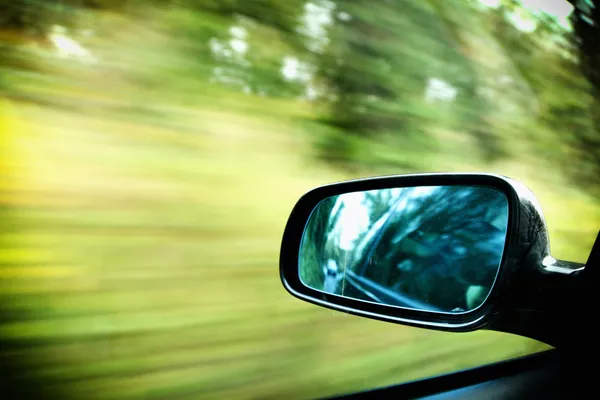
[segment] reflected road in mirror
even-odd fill
[[[299,257],[299,274],[304,285],[325,292],[355,299],[420,310],[457,313],[469,312],[482,305],[492,288],[500,266],[505,244],[508,220],[508,203],[505,194],[493,188],[478,186],[429,186],[423,187],[394,188],[350,193],[330,197],[320,202],[313,211],[303,234]]]

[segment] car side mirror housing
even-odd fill
[[[365,317],[424,328],[461,332],[490,329],[520,334],[557,346],[577,331],[571,323],[568,335],[562,326],[575,317],[558,299],[573,298],[581,294],[584,265],[556,260],[550,254],[548,233],[540,205],[531,191],[518,181],[494,174],[445,174],[441,173],[379,177],[341,182],[319,187],[308,192],[297,202],[286,225],[280,253],[280,276],[285,289],[297,298],[325,307]]]

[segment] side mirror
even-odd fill
[[[563,325],[572,314],[559,301],[581,294],[583,265],[555,260],[550,254],[548,234],[541,209],[532,192],[516,180],[492,174],[419,174],[354,180],[319,187],[305,194],[294,207],[284,233],[280,257],[280,272],[283,285],[292,295],[314,304],[366,317],[425,328],[463,332],[484,328],[516,333],[557,346],[565,338]]]

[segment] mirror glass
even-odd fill
[[[508,221],[508,202],[505,194],[495,188],[480,186],[425,186],[421,187],[394,188],[348,193],[324,199],[315,207],[304,230],[299,253],[299,273],[302,284],[317,290],[350,298],[419,310],[449,313],[464,313],[475,309],[483,303],[491,291],[501,263],[506,238]]]

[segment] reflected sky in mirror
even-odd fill
[[[508,204],[504,194],[494,188],[457,186],[428,186],[424,187],[396,188],[348,193],[326,199],[316,207],[307,225],[301,245],[299,270],[302,282],[310,287],[330,293],[363,300],[423,310],[460,313],[474,309],[481,305],[491,290],[502,258],[508,221]]]

